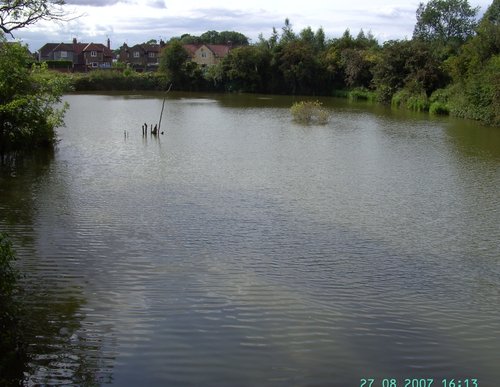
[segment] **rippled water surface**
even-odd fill
[[[142,137],[141,124],[157,122],[162,104],[161,95],[67,95],[71,108],[66,117],[67,127],[59,130],[60,142],[54,155],[43,155],[2,168],[0,178],[0,231],[8,231],[15,244],[33,319],[26,384],[66,384],[242,386],[360,386],[360,378],[397,378],[399,387],[407,377],[435,378],[435,386],[441,386],[441,378],[477,378],[481,386],[500,386],[500,131],[466,122],[410,115],[334,100],[324,100],[333,117],[327,126],[300,126],[289,119],[290,98],[280,97],[191,95],[171,93],[166,101],[162,127],[165,135]]]

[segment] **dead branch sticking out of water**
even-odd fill
[[[162,130],[160,133],[160,130],[164,108],[166,99],[166,95],[163,99],[161,112],[160,115],[158,124],[155,124],[153,128],[153,124],[150,124],[150,133],[152,136],[156,136],[160,134],[163,135],[164,133]],[[149,124],[145,123],[142,126],[142,134],[143,136],[147,136],[148,132],[148,125]],[[172,82],[166,92],[167,93],[171,90],[172,84]]]

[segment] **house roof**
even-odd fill
[[[85,52],[94,51],[103,52],[105,56],[113,57],[113,52],[107,47],[103,44],[99,43],[87,43],[89,44],[81,43],[77,43],[76,45],[80,46],[81,50],[80,52]]]
[[[47,43],[38,50],[41,55],[43,56],[47,56],[61,43]]]
[[[231,46],[227,45],[200,44],[185,44],[183,46],[190,56],[192,57],[195,55],[196,51],[203,47],[205,47],[211,51],[216,57],[220,57],[221,58],[227,55],[231,49]]]
[[[192,58],[195,54],[195,52],[203,45],[195,44],[187,44],[183,45],[183,47],[188,53]]]
[[[94,51],[103,52],[105,57],[113,57],[113,52],[109,49],[104,44],[96,43],[47,43],[39,49],[40,54],[45,57],[50,55],[52,52],[61,51],[69,51],[73,52],[78,55],[84,52],[90,51]]]
[[[142,44],[137,44],[133,46],[129,47],[125,44],[124,44],[123,48],[127,51],[134,51],[139,50],[145,52],[145,53],[150,52],[160,52],[160,45],[158,44],[154,44],[144,43]]]
[[[227,55],[229,52],[231,48],[229,45],[213,45],[209,44],[207,45],[206,45],[216,56],[221,58]]]

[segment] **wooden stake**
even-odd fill
[[[166,102],[166,95],[163,100],[162,107],[159,120],[158,129],[158,133],[160,130],[161,124],[163,112],[164,110],[165,100]],[[172,86],[172,82],[166,92],[167,93],[169,92]]]

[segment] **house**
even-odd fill
[[[153,43],[146,43],[128,46],[125,42],[120,49],[118,57],[118,61],[140,72],[145,71],[155,71],[158,69],[161,52],[167,45],[161,40],[159,44]],[[187,44],[183,45],[189,56],[190,60],[203,67],[211,66],[217,64],[228,54],[233,46],[227,45],[197,44]]]
[[[113,57],[113,53],[110,48],[110,40],[107,41],[107,46],[99,43],[80,43],[74,38],[72,43],[48,43],[39,49],[38,54],[39,61],[67,61],[71,62],[71,71],[87,71],[91,69],[107,69],[112,67]]]
[[[163,41],[160,41],[160,44],[152,43],[147,43],[139,44],[129,47],[125,42],[121,47],[119,52],[118,61],[140,72],[147,71],[155,71],[158,69],[159,63],[160,52],[164,45]]]
[[[229,45],[203,44],[187,44],[183,45],[184,49],[188,52],[191,60],[196,63],[202,67],[206,67],[218,64],[229,52],[233,48]]]

